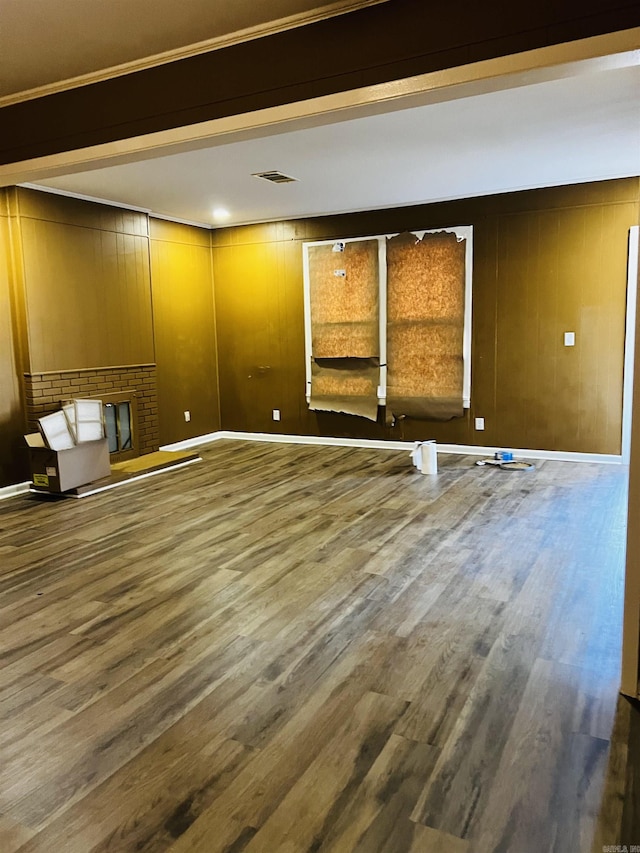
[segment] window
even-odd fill
[[[471,374],[471,316],[472,226],[466,226],[393,235],[307,243],[303,247],[305,298],[306,394],[311,409],[354,413],[376,421],[379,404],[397,416],[444,419],[459,416],[470,406]]]

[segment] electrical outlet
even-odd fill
[[[272,417],[273,421],[280,421],[281,419],[281,414],[279,409],[273,409],[272,412]]]
[[[484,430],[485,428],[485,422],[484,418],[480,417],[476,417],[475,420],[475,429],[479,431]]]
[[[190,422],[191,418],[191,414],[190,411],[185,411],[184,414],[184,418],[185,422]]]

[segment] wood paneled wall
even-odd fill
[[[413,207],[219,230],[214,232],[149,219],[145,215],[22,189],[2,193],[0,211],[0,486],[24,479],[22,373],[75,370],[139,364],[157,364],[160,437],[162,444],[223,429],[402,439],[435,438],[441,442],[619,454],[620,448],[628,228],[639,220],[640,180],[627,179]],[[474,225],[472,408],[464,416],[445,423],[402,420],[390,428],[355,417],[309,412],[305,399],[302,267],[302,241],[461,225]],[[576,332],[576,347],[563,347],[563,332]],[[485,417],[486,431],[473,430],[475,416]],[[282,421],[272,421],[272,409],[281,409]]]
[[[160,419],[160,444],[167,443],[209,433],[218,429],[220,423],[218,399],[216,341],[210,239],[209,231],[155,219],[150,219],[151,263],[159,415]],[[184,411],[190,411],[191,422],[185,422]]]
[[[214,276],[219,334],[219,363],[222,427],[226,429],[408,439],[435,438],[443,442],[617,454],[621,449],[621,427],[628,228],[638,222],[640,187],[636,178],[398,209],[219,230],[213,233]],[[472,408],[461,418],[442,424],[404,419],[391,429],[358,418],[308,412],[304,396],[301,243],[305,241],[466,224],[474,225]],[[576,347],[564,347],[563,332],[576,332]],[[474,431],[473,417],[485,417],[485,432]],[[272,408],[282,409],[282,423],[271,421]]]
[[[517,437],[516,446],[614,453],[620,452],[627,261],[626,242],[629,228],[634,222],[634,205],[597,205],[503,216],[498,219],[496,325],[495,412],[500,421],[499,437]],[[576,346],[565,347],[564,331],[575,331]]]
[[[151,418],[150,441],[156,446],[158,418],[163,444],[210,432],[219,428],[216,353],[210,238],[209,231],[155,220],[151,222],[146,214],[15,187],[0,195],[0,487],[28,477],[26,451],[22,436],[27,428],[24,381],[40,377],[71,377],[72,384],[88,388],[82,377],[134,375],[149,368],[157,378],[157,388],[140,391],[154,401],[151,413],[145,395],[143,416]],[[191,411],[191,423],[185,423],[183,411]]]
[[[303,310],[303,294],[301,284],[301,249],[299,244],[282,239],[228,247],[213,253],[218,338],[221,420],[224,429],[298,433],[305,418],[306,401],[300,399],[300,388],[304,389],[305,366],[300,354],[304,352],[304,329],[300,321]],[[274,407],[282,410],[282,423],[276,424],[271,420]],[[273,233],[277,226],[265,226],[268,233]],[[222,284],[218,294],[218,280]]]
[[[28,190],[20,189],[17,195],[22,247],[30,372],[41,372],[151,363],[154,359],[147,215]]]
[[[22,435],[23,412],[18,353],[18,342],[14,333],[15,326],[12,287],[13,278],[8,209],[6,193],[0,189],[0,486],[18,482],[22,477],[20,454]]]

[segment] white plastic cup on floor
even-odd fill
[[[435,439],[421,444],[421,463],[420,468],[422,474],[435,475],[438,473],[437,453],[437,447]]]
[[[423,474],[436,475],[438,471],[437,466],[437,447],[435,439],[423,442],[416,442],[411,453],[412,462],[417,469]]]

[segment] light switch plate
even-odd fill
[[[272,410],[272,417],[273,421],[280,421],[281,419],[281,414],[279,409],[276,409]]]
[[[575,346],[575,332],[564,332],[564,346]]]

